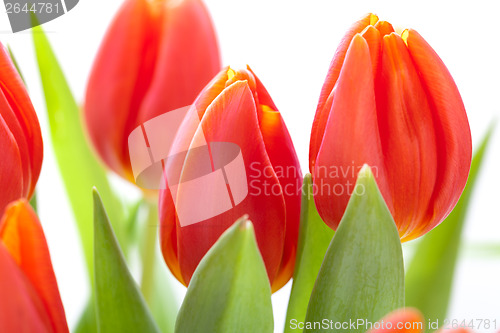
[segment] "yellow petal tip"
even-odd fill
[[[406,45],[408,45],[407,40],[409,35],[409,31],[410,30],[406,29],[401,33],[401,38],[402,38]]]

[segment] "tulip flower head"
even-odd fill
[[[161,228],[160,233],[163,255],[169,267],[178,280],[187,286],[198,263],[223,232],[242,216],[247,214],[254,225],[257,240],[273,290],[277,290],[289,280],[293,272],[295,258],[300,208],[300,192],[302,176],[292,142],[281,115],[261,82],[250,68],[237,71],[230,68],[223,70],[207,85],[194,102],[193,107],[200,120],[197,128],[192,128],[191,123],[184,123],[179,129],[172,149],[179,152],[178,146],[197,147],[200,137],[211,147],[211,143],[230,143],[237,147],[241,155],[241,169],[226,168],[227,181],[221,191],[215,191],[214,186],[197,186],[197,199],[193,200],[193,192],[186,190],[191,183],[181,184],[175,194],[168,188],[161,191],[159,204]],[[193,158],[194,154],[188,153],[179,164],[166,163],[167,175],[173,167],[180,174],[201,173],[199,161]],[[178,207],[187,207],[193,211],[214,211],[211,217],[185,225]],[[209,198],[225,199],[229,190],[229,209],[222,211],[216,209],[216,205]],[[206,154],[210,157],[208,166],[214,175],[218,171],[216,153],[213,149]],[[246,193],[237,201],[233,184],[243,184],[234,180],[243,178]]]
[[[2,161],[0,167],[0,215],[4,212],[5,207],[12,201],[22,198],[28,199],[32,196],[40,173],[43,155],[43,145],[39,123],[34,109],[23,82],[10,58],[7,50],[0,43],[0,150],[2,154]]]
[[[126,179],[134,181],[129,158],[128,137],[133,130],[147,121],[159,115],[191,104],[201,90],[221,68],[219,51],[215,33],[209,14],[201,0],[188,0],[174,1],[126,0],[109,28],[101,46],[90,75],[85,101],[84,114],[89,135],[99,155],[108,167]]]
[[[9,205],[0,223],[0,271],[2,275],[0,282],[0,332],[26,332],[49,333],[64,333],[69,332],[48,249],[44,234],[38,218],[26,200],[22,199]]]
[[[414,29],[405,30],[400,34],[396,33],[390,23],[379,20],[377,16],[371,14],[354,24],[342,40],[329,69],[321,94],[312,130],[310,146],[310,168],[317,191],[315,202],[321,217],[331,228],[336,229],[344,212],[361,166],[366,163],[371,166],[382,194],[394,218],[403,241],[411,240],[424,234],[443,221],[456,204],[465,186],[470,168],[472,148],[470,130],[464,106],[458,90],[449,72],[437,54]]]

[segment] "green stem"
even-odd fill
[[[37,195],[36,190],[33,194],[32,199],[31,197],[30,204],[31,206],[35,212],[36,213],[38,213],[37,208]]]
[[[156,202],[146,201],[147,205],[147,218],[145,222],[143,233],[143,242],[141,251],[142,267],[141,290],[146,301],[150,306],[152,300],[154,285],[155,255],[157,243],[157,233],[158,221],[157,206]]]

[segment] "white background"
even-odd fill
[[[263,81],[284,117],[294,142],[304,173],[307,169],[309,135],[319,93],[329,64],[340,39],[348,27],[365,13],[373,12],[397,26],[415,28],[430,43],[442,58],[454,77],[461,92],[468,113],[474,145],[477,144],[491,120],[500,114],[500,50],[497,2],[455,1],[336,1],[206,0],[218,31],[224,65],[241,67],[248,63]],[[45,158],[39,185],[40,215],[46,232],[59,285],[69,322],[72,327],[78,317],[88,292],[79,242],[72,215],[55,163],[48,134],[47,118],[29,32],[11,33],[4,7],[0,5],[0,41],[12,47],[22,69],[41,123],[45,140]],[[464,319],[481,318],[496,319],[500,326],[500,258],[477,251],[477,244],[500,244],[500,221],[498,212],[500,177],[500,135],[496,134],[493,139],[473,201],[465,231],[466,249],[462,254],[455,280],[450,318]],[[81,0],[77,7],[62,17],[46,24],[45,28],[77,99],[82,101],[89,70],[101,39],[121,0]],[[274,296],[276,332],[282,330],[290,284]],[[181,295],[184,288],[177,284]]]

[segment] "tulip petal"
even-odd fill
[[[221,68],[219,50],[216,36],[210,16],[204,4],[199,0],[184,0],[177,4],[170,5],[167,0],[166,6],[168,6],[160,40],[158,59],[152,81],[139,116],[139,123],[146,121],[166,112],[192,104],[198,94]]]
[[[377,329],[372,329],[367,332],[369,333],[384,333],[397,332],[416,333],[425,332],[425,322],[423,316],[417,310],[410,308],[406,308],[408,309],[403,309],[392,312],[383,318],[380,324],[381,327]],[[397,327],[402,324],[401,328]]]
[[[90,137],[100,155],[108,166],[119,174],[129,179],[133,180],[130,170],[130,164],[127,143],[129,134],[137,125],[137,119],[140,106],[152,79],[157,52],[161,21],[161,16],[154,3],[147,0],[126,0],[106,34],[93,66],[90,76],[86,93],[85,116]]]
[[[39,123],[34,109],[23,82],[10,58],[7,50],[2,46],[0,46],[0,113],[11,131],[20,149],[22,163],[24,186],[24,196],[31,197],[40,173],[43,155],[43,145]]]
[[[429,231],[443,220],[451,211],[457,202],[465,186],[472,157],[472,147],[470,130],[465,109],[456,84],[441,59],[425,40],[415,30],[407,30],[403,35],[414,63],[418,71],[423,85],[429,97],[430,105],[433,111],[437,144],[437,178],[428,214],[433,217],[422,229],[415,231],[419,234]]]
[[[8,141],[13,145],[13,149],[16,150],[16,154],[20,160],[16,167],[19,170],[13,174],[5,170],[4,173],[5,178],[10,178],[10,182],[15,182],[17,186],[19,194],[8,201],[4,201],[5,205],[0,209],[2,214],[4,206],[11,201],[24,197],[28,197],[31,181],[30,158],[26,138],[23,133],[19,123],[2,90],[0,88],[0,116],[2,119],[2,123],[4,140],[9,137]],[[12,162],[8,159],[5,159],[7,163]],[[8,148],[4,151],[7,152]]]
[[[261,81],[255,73],[250,67],[251,66],[247,65],[247,70],[251,73],[254,78],[255,82],[255,86],[256,92],[258,96],[258,103],[262,105],[267,105],[270,109],[274,110],[278,110],[278,109],[275,104],[267,90]]]
[[[2,185],[2,189],[0,192],[0,214],[3,214],[5,208],[10,202],[23,196],[23,182],[22,163],[19,148],[9,128],[5,122],[2,115],[0,113],[0,150],[3,156],[2,167],[2,172],[0,175],[0,180]],[[1,103],[2,99],[0,97],[0,108],[2,107]]]
[[[432,217],[427,216],[427,211],[435,185],[437,164],[436,138],[433,130],[435,125],[426,93],[422,86],[417,72],[404,42],[399,35],[393,34],[384,36],[382,44],[382,53],[380,61],[380,71],[375,83],[379,128],[384,160],[386,164],[388,186],[392,197],[392,212],[402,239],[407,240],[408,235]],[[384,196],[389,199],[388,195]]]
[[[351,41],[355,35],[362,32],[368,25],[373,25],[378,21],[378,17],[373,14],[368,14],[360,20],[355,23],[347,32],[342,39],[336,51],[333,59],[331,63],[324,83],[321,92],[312,128],[309,157],[310,163],[309,167],[311,172],[312,172],[323,137],[330,107],[324,107],[330,95],[333,93],[335,85],[339,76]]]
[[[50,319],[50,323],[54,332],[69,332],[67,325],[63,306],[60,297],[55,276],[53,270],[49,252],[44,234],[38,218],[29,205],[29,203],[23,199],[15,202],[9,205],[0,224],[0,239],[3,244],[26,277],[29,282],[39,296],[44,308]]]
[[[388,193],[385,187],[385,173],[380,142],[376,109],[374,83],[369,47],[364,38],[358,34],[353,39],[346,56],[345,62],[337,83],[337,89],[325,128],[325,133],[313,172],[313,178],[315,189],[315,201],[321,217],[331,228],[336,229],[344,212],[353,189],[359,171],[363,164],[369,164],[372,168],[382,193]],[[336,200],[330,200],[334,196]],[[357,147],[352,149],[347,147]]]
[[[378,21],[375,25],[375,27],[380,33],[382,37],[388,35],[389,35],[394,32],[394,28],[393,27],[389,22],[385,21]]]
[[[48,333],[53,332],[49,318],[40,299],[28,280],[21,271],[3,244],[0,241],[0,272],[2,272],[2,276],[0,280],[0,293],[2,297],[0,304],[0,332],[27,332]]]
[[[372,26],[368,26],[361,34],[368,44],[370,52],[373,69],[374,76],[376,76],[378,69],[378,65],[380,56],[381,42],[381,35],[379,31]]]
[[[299,163],[288,131],[281,115],[278,111],[267,110],[263,110],[260,127],[268,155],[271,163],[282,188],[284,198],[286,207],[286,233],[284,251],[281,266],[279,270],[279,274],[273,284],[273,292],[279,289],[289,280],[293,273],[297,246],[300,211],[302,176]]]
[[[278,178],[282,188],[286,207],[286,233],[284,251],[281,265],[278,275],[273,282],[272,290],[275,291],[279,289],[288,282],[293,273],[295,258],[297,247],[300,212],[302,180],[302,175],[299,162],[289,133],[282,117],[264,86],[260,80],[251,69],[247,67],[255,79],[259,105],[258,109],[260,124],[260,128],[268,156]]]
[[[163,257],[169,269],[176,279],[184,285],[187,286],[189,281],[185,281],[182,275],[178,257],[178,247],[176,230],[177,228],[177,220],[174,202],[170,191],[168,187],[164,190],[160,191],[159,196],[159,202],[160,238],[160,245]]]
[[[198,113],[200,119],[202,118],[205,112],[208,107],[213,101],[226,87],[226,83],[228,79],[227,71],[229,70],[229,66],[218,73],[207,85],[200,93],[193,104],[194,104]]]

